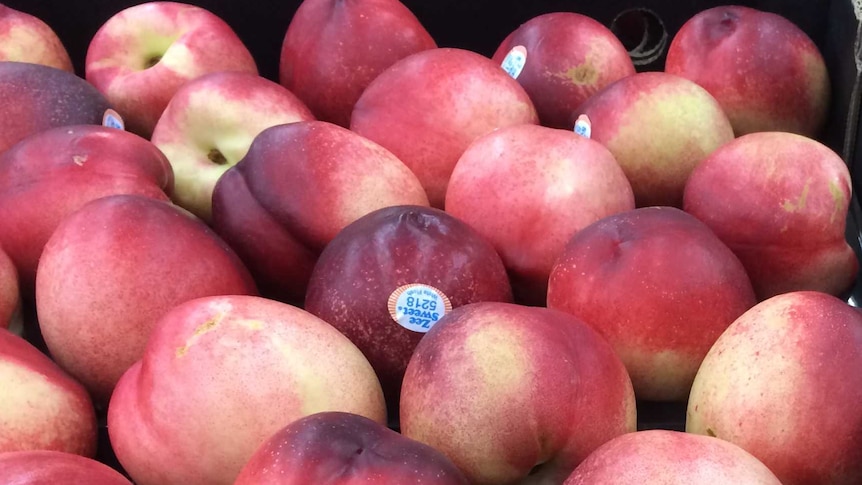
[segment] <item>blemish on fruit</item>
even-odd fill
[[[196,328],[192,336],[197,337],[205,333],[210,331],[218,325],[224,317],[226,315],[223,313],[219,313],[219,314],[211,318]]]
[[[718,437],[712,428],[707,428],[706,431],[707,435],[711,437]]]
[[[594,84],[598,78],[598,72],[591,63],[587,62],[578,66],[572,67],[563,72],[555,73],[554,76],[563,79],[567,80],[576,85],[585,85]]]
[[[175,351],[177,357],[183,357],[188,351],[196,342],[200,337],[202,335],[216,328],[222,321],[226,315],[225,311],[220,313],[212,317],[197,327],[189,338],[184,346],[177,348],[176,353]]]
[[[796,201],[787,200],[782,204],[782,208],[787,212],[794,213],[805,209],[807,201],[807,197],[810,190],[810,179],[808,182],[807,180],[799,197]]]
[[[72,158],[73,163],[74,163],[79,166],[83,166],[86,161],[87,161],[88,157],[85,155],[74,155]]]
[[[833,199],[833,210],[830,216],[830,222],[834,222],[835,218],[843,215],[845,206],[847,205],[844,193],[838,185],[831,180],[828,185],[830,193]]]

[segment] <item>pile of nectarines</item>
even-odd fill
[[[701,10],[672,34],[662,69],[639,69],[615,31],[581,12],[554,11],[523,19],[490,54],[438,43],[416,14],[398,0],[303,0],[284,27],[277,80],[260,75],[258,60],[226,19],[199,5],[145,1],[117,10],[92,34],[85,53],[66,51],[62,39],[36,15],[0,6],[0,483],[26,484],[513,484],[862,484],[862,313],[851,305],[859,264],[857,235],[846,235],[854,186],[845,160],[821,140],[832,100],[829,72],[819,48],[804,30],[780,14],[738,5]],[[644,402],[686,409],[670,427],[655,430],[640,412]]]

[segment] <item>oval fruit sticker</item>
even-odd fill
[[[438,289],[428,285],[420,284],[409,284],[397,288],[390,296],[388,300],[388,309],[393,320],[403,327],[414,332],[427,333],[452,307],[451,303],[446,295]]]

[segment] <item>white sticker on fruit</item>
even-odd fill
[[[111,109],[107,109],[103,116],[102,125],[106,127],[124,130],[124,123],[122,117],[115,110]]]
[[[388,302],[389,313],[395,322],[407,329],[415,332],[426,333],[452,308],[451,302],[443,292],[431,286],[422,284],[409,284],[397,288],[390,296]]]
[[[518,45],[511,49],[503,60],[501,66],[512,78],[517,79],[521,73],[525,65],[527,57],[527,51],[524,46]]]
[[[588,116],[582,113],[577,119],[574,126],[574,132],[586,138],[591,138],[591,122]]]

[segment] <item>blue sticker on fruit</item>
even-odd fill
[[[591,122],[588,116],[582,113],[577,119],[575,123],[574,130],[575,133],[582,136],[586,138],[591,138]]]
[[[428,332],[452,307],[448,297],[439,290],[431,286],[422,284],[409,284],[397,288],[390,296],[388,302],[388,308],[391,316],[398,324],[407,329],[415,332],[424,333]]]
[[[102,122],[103,126],[116,129],[124,130],[124,123],[122,117],[115,110],[111,109],[107,109],[104,114]]]
[[[517,79],[521,73],[525,65],[527,56],[527,49],[523,46],[519,45],[514,47],[508,52],[501,65],[501,66],[512,78]]]

